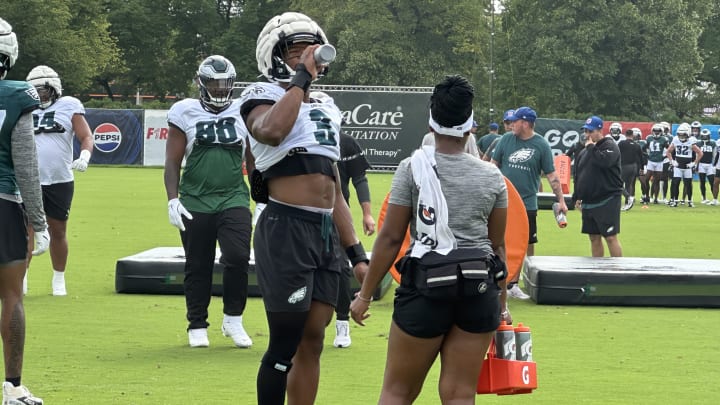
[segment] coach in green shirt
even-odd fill
[[[538,242],[536,220],[538,207],[537,202],[537,193],[539,188],[541,172],[545,174],[559,203],[560,210],[564,213],[568,212],[562,191],[560,180],[555,171],[552,152],[548,142],[540,135],[534,132],[534,125],[537,118],[536,112],[528,107],[519,107],[508,119],[512,124],[512,133],[507,133],[501,137],[492,153],[492,162],[499,167],[503,175],[509,179],[522,198],[527,212],[529,225],[529,242],[526,256],[534,256],[534,244]],[[518,296],[510,290],[511,296]],[[518,280],[510,280],[511,283]]]

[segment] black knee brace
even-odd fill
[[[273,369],[285,374],[289,373],[289,372],[292,367],[292,360],[286,360],[280,359],[268,352],[266,352],[261,361],[261,365],[266,367],[270,367]]]

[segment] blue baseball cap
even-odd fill
[[[474,120],[473,119],[472,126],[473,127],[475,128],[478,127],[478,123]]]
[[[599,130],[603,128],[603,121],[600,117],[596,116],[592,116],[586,120],[584,125],[582,127],[583,129],[594,130]]]
[[[497,130],[499,129],[499,125],[496,123],[494,122],[490,124],[489,127],[490,130]]]
[[[534,123],[537,118],[537,114],[532,108],[523,106],[516,109],[511,117],[507,118],[507,120],[512,121],[523,120],[529,122]]]
[[[510,109],[505,111],[503,117],[503,121],[508,121],[510,117],[512,117],[514,114],[515,110],[514,109]]]

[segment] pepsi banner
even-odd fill
[[[85,116],[91,130],[94,142],[94,149],[90,163],[95,164],[143,165],[143,135],[144,110],[87,109]],[[76,159],[79,155],[80,147],[79,142],[75,138],[74,143],[74,155]]]

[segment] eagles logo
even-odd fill
[[[35,101],[40,101],[40,98],[35,87],[31,87],[26,90],[25,91],[28,96]]]
[[[533,157],[535,153],[535,149],[523,148],[514,152],[510,155],[508,159],[510,163],[521,163],[529,161]]]
[[[307,290],[307,288],[308,287],[304,286],[294,292],[288,297],[287,301],[291,304],[295,304],[304,300],[306,296]]]
[[[427,207],[422,204],[418,204],[418,214],[417,212],[418,217],[423,223],[427,225],[431,225],[435,224],[436,219],[435,213],[435,209],[432,207]]]

